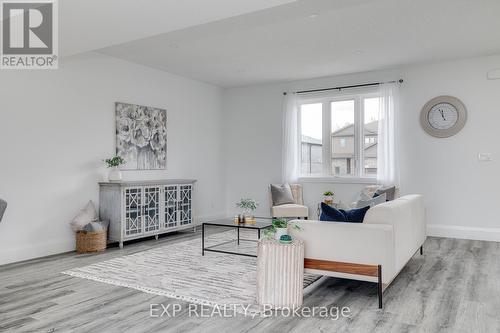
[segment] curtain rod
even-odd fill
[[[308,90],[298,91],[294,93],[298,94],[302,94],[309,93],[326,91],[333,90],[338,90],[361,87],[374,86],[387,83],[404,83],[403,79],[400,79],[396,81],[379,82],[362,84],[346,86],[335,87],[318,89]],[[283,95],[287,95],[287,92],[284,92]]]

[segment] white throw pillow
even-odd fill
[[[97,220],[97,214],[96,209],[92,201],[89,201],[85,207],[73,218],[70,224],[72,228],[75,232],[83,229],[85,225],[89,223]]]
[[[372,207],[382,203],[385,203],[386,201],[386,193],[384,193],[376,197],[372,198],[368,200],[359,200],[356,204],[356,208],[362,208],[368,206]]]
[[[357,201],[362,200],[364,201],[372,199],[375,192],[382,186],[378,185],[368,185],[362,190]]]

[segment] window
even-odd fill
[[[309,100],[300,104],[299,124],[301,143],[301,176],[367,177],[376,177],[377,171],[378,116],[379,112],[380,98],[377,93],[367,93],[328,97]]]
[[[314,104],[302,104],[300,108],[300,113],[301,145],[301,174],[317,175],[321,175],[323,172],[322,124],[322,103],[316,103]]]
[[[377,97],[372,97],[368,98],[363,98],[364,129],[363,133],[365,145],[363,150],[364,154],[364,175],[376,175],[377,169],[377,149],[378,127],[378,118],[380,99]]]
[[[355,113],[354,108],[355,104],[355,100],[345,100],[343,101],[335,101],[330,103],[331,115],[331,155],[333,175],[339,176],[354,175],[356,169],[354,158],[355,154],[354,135],[354,119]]]

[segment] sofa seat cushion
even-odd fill
[[[344,222],[359,223],[363,223],[364,217],[370,206],[367,206],[362,208],[347,210],[339,210],[324,203],[321,203],[321,214],[320,219],[321,221]]]
[[[272,207],[272,216],[275,217],[307,217],[308,215],[308,207],[303,205],[293,204],[283,204],[281,205]]]

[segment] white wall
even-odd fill
[[[0,227],[0,264],[67,251],[74,250],[74,237],[68,225],[71,218],[91,199],[98,202],[98,183],[106,174],[101,160],[114,154],[115,145],[114,122],[114,102],[119,101],[158,107],[167,109],[168,135],[167,171],[124,172],[125,179],[184,178],[194,178],[198,180],[195,197],[197,216],[219,216],[225,212],[223,177],[220,165],[221,90],[216,87],[102,55],[92,53],[65,60],[57,71],[1,71],[0,76],[0,198],[7,199],[9,206]]]
[[[282,92],[399,79],[406,80],[401,87],[401,181],[402,193],[420,193],[424,195],[428,213],[429,234],[443,236],[500,240],[500,222],[495,208],[498,204],[500,183],[499,170],[500,148],[498,137],[500,121],[500,80],[487,80],[486,75],[489,70],[500,67],[500,55],[487,57],[409,67],[400,69],[372,72],[295,82],[228,89],[224,91],[224,150],[226,161],[226,173],[228,213],[235,213],[234,203],[242,196],[254,197],[261,202],[259,213],[269,214],[267,184],[281,181],[281,134]],[[437,139],[429,136],[420,128],[419,117],[421,108],[429,99],[442,94],[455,95],[467,105],[469,119],[464,129],[456,136],[445,139]],[[362,184],[306,183],[305,188],[305,200],[312,211],[311,217],[315,216],[317,203],[321,198],[322,190],[333,189],[342,202],[353,201]],[[477,156],[479,152],[490,152],[494,154],[494,162],[479,162]]]

